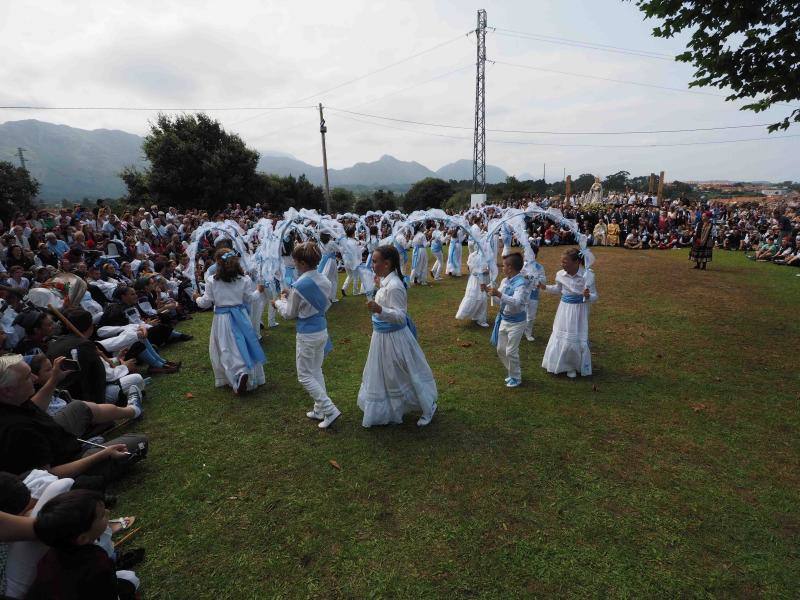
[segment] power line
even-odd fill
[[[656,52],[626,48],[615,46],[557,37],[525,32],[501,28],[494,28],[495,32],[499,35],[548,43],[562,45],[578,47],[614,53],[625,54],[629,54],[646,58],[674,61],[674,56]]]
[[[247,111],[251,110],[268,111],[315,108],[315,105],[295,106],[263,107],[146,107],[104,106],[45,106],[23,105],[13,105],[11,106],[0,106],[0,109],[7,110],[43,110],[66,111],[140,111],[153,112],[157,111],[166,112],[191,111],[205,111],[209,112],[224,111]]]
[[[750,125],[722,126],[713,127],[655,130],[608,131],[604,132],[554,131],[526,130],[500,129],[485,129],[489,132],[500,133],[535,134],[546,135],[620,135],[677,133],[724,130],[763,127],[767,128],[768,124],[754,124]],[[336,108],[328,106],[329,110],[378,119],[411,124],[425,126],[464,130],[472,129],[471,127],[418,121],[396,118]]]
[[[520,140],[509,140],[487,139],[487,143],[541,146],[593,148],[642,148],[673,147],[720,144],[787,139],[800,137],[800,134],[792,134],[788,135],[753,138],[745,138],[729,140],[690,142],[624,145],[586,144],[565,144],[545,142],[535,142]],[[464,136],[456,136],[399,127],[395,126],[342,115],[337,115],[341,118],[370,125],[382,127],[429,136],[460,140],[471,140],[472,138]]]
[[[471,30],[455,37],[437,44],[431,47],[379,68],[375,69],[364,74],[334,86],[293,101],[291,103],[299,103],[314,98],[318,98],[323,95],[359,81],[376,74],[390,69],[443,47],[463,38],[471,33]],[[237,125],[262,116],[263,115],[255,115],[231,124],[232,125]]]

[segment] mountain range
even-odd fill
[[[105,129],[86,130],[34,120],[20,120],[0,124],[0,160],[17,163],[17,149],[22,146],[29,171],[41,184],[39,199],[48,203],[65,199],[77,201],[87,198],[116,198],[124,195],[127,191],[118,174],[125,166],[146,167],[147,163],[142,151],[142,137],[122,131]],[[415,161],[403,161],[385,154],[378,161],[357,163],[350,167],[339,169],[329,169],[330,185],[358,189],[373,189],[382,187],[403,191],[416,182],[427,177],[439,177],[444,179],[467,180],[472,179],[472,161],[464,159],[450,163],[435,171]],[[308,164],[288,154],[264,149],[257,168],[261,171],[281,175],[306,176],[312,183],[320,185],[324,182],[322,167]],[[487,183],[503,182],[508,175],[501,168],[487,165],[486,170]]]

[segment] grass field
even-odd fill
[[[411,415],[403,426],[362,429],[356,399],[371,329],[363,298],[345,298],[328,312],[335,349],[324,364],[330,395],[344,413],[332,430],[323,433],[303,415],[311,403],[294,377],[294,327],[285,323],[266,334],[268,385],[244,399],[214,388],[206,347],[211,314],[203,313],[181,327],[197,339],[168,349],[165,356],[185,362],[181,374],[157,378],[150,390],[140,429],[151,435],[151,455],[120,487],[121,501],[114,514],[135,514],[142,529],[128,545],[146,547],[147,561],[138,569],[147,598],[501,598],[543,596],[618,597],[800,597],[800,379],[798,365],[800,270],[748,262],[742,254],[716,253],[708,272],[692,271],[685,252],[598,250],[595,270],[600,298],[590,317],[594,377],[575,380],[547,375],[539,368],[558,300],[543,296],[533,344],[522,340],[523,387],[509,391],[486,330],[453,319],[467,278],[410,290],[410,308],[439,387],[439,411],[430,427],[418,430]],[[557,269],[559,250],[546,248],[540,256],[551,281]]]

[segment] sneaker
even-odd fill
[[[519,387],[522,383],[521,380],[513,378],[509,378],[509,380],[506,384],[506,387],[511,388]]]
[[[334,407],[331,412],[326,415],[324,419],[317,425],[321,429],[326,429],[341,415],[341,411],[338,408]]]
[[[247,390],[247,385],[249,377],[248,373],[241,373],[239,376],[235,392],[238,396],[244,394]]]
[[[480,327],[484,327],[485,328],[489,327],[489,326],[488,322],[484,322],[486,321],[477,323]]]
[[[531,342],[535,341],[535,337],[531,334],[525,334],[527,341]]]
[[[275,328],[279,326],[279,323],[277,322],[273,322],[275,323],[270,323],[269,326],[271,328]]]
[[[143,409],[142,405],[141,392],[137,386],[131,385],[127,392],[127,406],[134,408],[134,419],[138,419],[142,415]]]
[[[567,377],[570,378],[576,378],[577,374],[575,370],[571,370],[567,372]]]
[[[419,418],[417,422],[417,426],[422,427],[426,426],[430,424],[437,410],[438,405],[434,402],[430,415],[423,415]]]
[[[317,412],[316,410],[312,409],[313,410],[306,412],[306,416],[310,419],[321,421],[325,419],[325,418],[324,414]]]
[[[505,383],[507,383],[513,379],[510,377],[506,377],[504,380]]]

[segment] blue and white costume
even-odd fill
[[[459,306],[455,318],[461,320],[473,320],[483,326],[487,326],[487,316],[488,298],[486,292],[481,290],[481,284],[488,284],[489,268],[479,249],[475,248],[468,256],[467,263],[470,273],[464,296]]]
[[[418,425],[428,425],[435,411],[438,394],[432,372],[417,341],[415,328],[407,312],[407,289],[397,273],[393,272],[382,279],[374,301],[382,307],[382,313],[372,315],[373,331],[369,351],[358,396],[358,404],[364,413],[362,423],[364,427],[402,422],[404,414],[414,410],[423,412]]]
[[[546,292],[561,296],[553,325],[553,329],[544,354],[542,365],[548,372],[556,374],[564,372],[573,377],[578,371],[584,377],[592,374],[591,354],[588,339],[588,332],[590,304],[596,302],[598,298],[593,270],[580,266],[576,274],[571,276],[563,270],[557,271],[555,284],[546,286]],[[589,298],[585,299],[583,293],[588,288],[590,292]]]
[[[446,273],[452,276],[460,277],[462,273],[462,250],[463,234],[460,229],[451,234],[447,260]]]
[[[350,237],[346,237],[340,241],[339,244],[343,264],[346,272],[346,277],[342,287],[343,294],[350,286],[351,290],[351,295],[356,295],[358,291],[358,284],[360,279],[357,272],[358,268],[361,263],[361,248],[356,240]]]
[[[539,297],[540,291],[537,285],[546,283],[546,275],[544,267],[535,258],[525,262],[522,272],[528,280],[530,293],[527,308],[527,319],[525,331],[526,338],[530,341],[534,341],[533,330],[535,319],[538,311]]]
[[[443,256],[443,246],[444,238],[443,234],[439,229],[435,229],[432,233],[431,246],[431,251],[435,259],[431,272],[435,281],[441,280],[445,262]]]
[[[428,243],[424,231],[420,231],[414,235],[412,242],[412,249],[413,247],[412,260],[411,283],[418,283],[421,285],[427,285],[428,269],[428,260],[427,247]]]
[[[513,277],[503,279],[498,289],[501,293],[500,300],[500,309],[496,318],[491,338],[492,344],[496,346],[498,356],[509,374],[506,381],[509,386],[519,385],[521,381],[521,372],[519,354],[519,347],[526,325],[526,315],[529,293],[528,283],[523,274],[519,273]]]
[[[322,259],[318,266],[318,272],[327,277],[330,283],[329,298],[332,303],[338,302],[337,298],[338,282],[338,275],[336,255],[339,250],[338,245],[332,239],[326,243],[320,244],[320,250],[322,254]]]
[[[253,288],[252,280],[246,276],[241,276],[230,282],[218,280],[213,275],[207,277],[204,294],[196,299],[197,306],[204,309],[214,306],[214,315],[210,332],[209,351],[216,387],[228,385],[234,389],[238,388],[240,377],[244,374],[248,375],[247,389],[251,390],[265,383],[263,364],[267,361],[252,325],[246,304],[263,295]]]
[[[320,420],[339,411],[328,396],[322,368],[324,358],[332,347],[328,332],[325,314],[330,306],[329,295],[330,282],[327,277],[313,269],[302,274],[293,285],[288,298],[276,300],[276,306],[283,319],[296,319],[296,364],[298,380],[315,402],[309,417]]]

